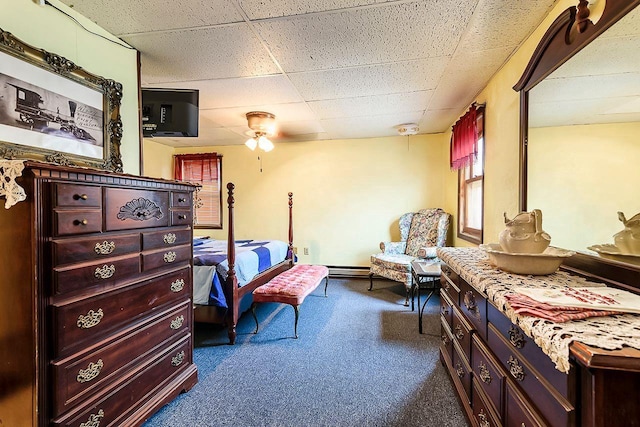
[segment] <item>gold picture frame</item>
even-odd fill
[[[90,73],[62,56],[31,46],[0,28],[0,158],[43,161],[61,165],[87,167],[122,173],[122,162],[120,148],[122,133],[122,123],[120,115],[120,108],[122,97],[122,84]]]

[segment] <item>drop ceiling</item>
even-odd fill
[[[488,81],[549,12],[555,0],[424,0],[420,1],[366,0],[63,0],[66,4],[140,51],[142,87],[198,89],[200,95],[199,134],[198,138],[153,138],[158,142],[173,146],[196,146],[244,144],[248,129],[245,113],[256,110],[275,113],[279,131],[273,142],[381,137],[398,135],[397,125],[417,122],[420,134],[444,132],[460,116]]]

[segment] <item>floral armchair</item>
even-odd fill
[[[385,278],[404,283],[406,288],[406,299],[404,305],[408,306],[413,289],[412,285],[411,262],[420,258],[438,261],[435,248],[445,246],[452,215],[439,208],[421,210],[415,213],[406,213],[401,216],[399,222],[401,237],[401,242],[380,242],[380,248],[382,252],[371,256],[371,264],[369,276],[370,284],[369,291],[373,290],[373,275],[377,275]]]

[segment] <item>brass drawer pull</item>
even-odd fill
[[[183,220],[187,219],[187,215],[183,214],[179,214],[178,217],[179,220]]]
[[[468,311],[469,311],[473,313],[477,316],[479,317],[478,307],[476,301],[475,302],[475,297],[472,291],[467,291],[464,296],[464,304]]]
[[[163,236],[163,239],[164,243],[168,244],[172,244],[176,242],[176,235],[173,233],[168,233]]]
[[[456,325],[455,330],[455,336],[460,340],[462,340],[463,339],[465,334],[460,325]]]
[[[164,254],[163,258],[165,263],[171,263],[175,261],[177,257],[176,252],[172,251]]]
[[[184,279],[181,278],[171,283],[170,290],[175,293],[182,291],[184,289],[184,285],[185,285]]]
[[[525,340],[523,335],[516,326],[512,325],[508,331],[510,343],[516,348],[520,349],[524,347],[525,343]]]
[[[90,362],[86,370],[80,369],[77,376],[77,382],[84,383],[92,380],[97,377],[100,373],[104,365],[104,364],[101,358],[96,363]]]
[[[458,364],[457,362],[456,367],[456,372],[457,376],[461,379],[463,378],[465,374],[464,370],[459,362]]]
[[[449,314],[449,311],[447,306],[442,306],[441,311],[442,314],[446,316],[447,315]]]
[[[104,410],[100,409],[97,414],[91,414],[88,419],[87,422],[81,423],[79,427],[99,427],[101,419],[104,417]]]
[[[490,427],[490,423],[488,419],[487,420],[487,416],[484,412],[484,409],[481,409],[478,415],[479,423],[480,427]]]
[[[100,308],[96,311],[90,309],[86,316],[82,315],[79,316],[77,322],[77,326],[82,329],[88,329],[95,326],[99,324],[104,315],[103,310]]]
[[[507,363],[508,364],[510,368],[509,369],[511,375],[518,381],[523,381],[526,375],[523,368],[520,364],[518,360],[512,356],[509,356]]]
[[[186,198],[178,198],[178,202],[181,203],[182,203],[186,202]]]
[[[172,320],[170,324],[170,328],[173,330],[176,330],[183,326],[184,321],[184,317],[185,316],[181,315],[176,318],[177,319]]]
[[[105,255],[110,254],[114,251],[116,246],[114,241],[108,242],[109,241],[105,241],[101,243],[97,242],[95,245],[94,250],[96,254],[101,255]]]
[[[99,279],[106,279],[111,278],[114,274],[116,270],[115,265],[113,265],[113,264],[109,266],[105,264],[103,267],[98,267],[95,269],[94,276]]]
[[[79,194],[74,195],[74,199],[78,200],[79,199],[84,200],[88,200],[88,195],[83,193],[84,194],[77,195]]]
[[[481,361],[478,368],[480,372],[479,376],[482,382],[486,384],[490,384],[492,380],[490,373],[485,364]]]
[[[74,224],[77,225],[88,225],[88,221],[87,219],[83,219],[81,220],[74,220]]]
[[[185,352],[183,351],[181,351],[173,357],[172,356],[171,365],[175,367],[181,365],[185,358]]]
[[[443,334],[441,337],[442,342],[446,347],[450,341],[447,335]]]

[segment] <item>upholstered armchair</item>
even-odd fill
[[[411,265],[412,261],[420,258],[438,261],[435,248],[445,246],[452,215],[439,208],[421,210],[415,213],[406,213],[401,216],[399,222],[401,237],[401,242],[380,242],[380,248],[382,252],[371,256],[371,264],[369,276],[370,284],[369,291],[373,290],[373,274],[378,276],[404,283],[406,288],[406,299],[404,305],[409,306],[409,298],[413,296]]]

